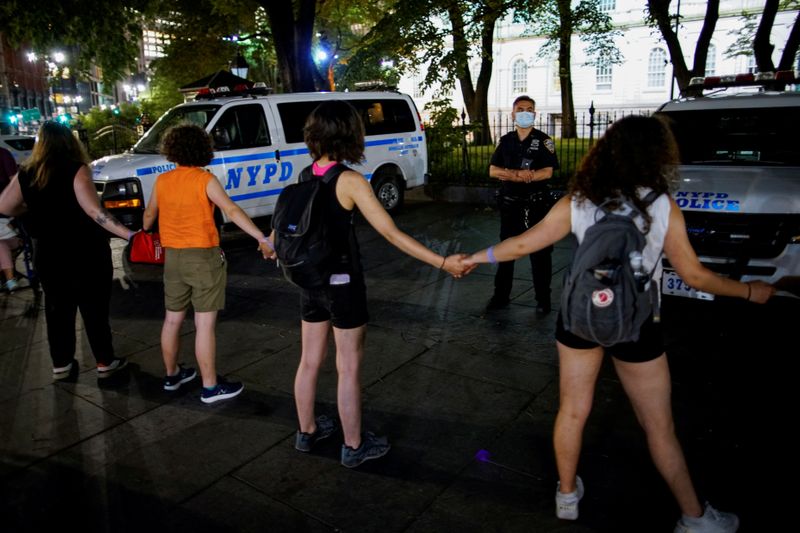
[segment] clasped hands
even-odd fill
[[[471,254],[459,253],[446,256],[442,269],[448,272],[455,278],[460,278],[472,272],[478,265],[477,263],[471,260]]]

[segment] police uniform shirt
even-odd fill
[[[516,130],[510,132],[503,136],[491,159],[491,165],[508,169],[522,169],[522,159],[529,157],[533,160],[529,169],[536,170],[549,167],[558,168],[558,163],[553,140],[543,132],[534,128],[526,138],[520,141]],[[546,189],[546,183],[542,181],[527,183],[501,180],[500,194],[508,196],[523,197]],[[528,155],[529,147],[532,149]]]

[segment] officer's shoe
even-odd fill
[[[509,298],[505,297],[501,297],[496,295],[493,295],[488,302],[485,308],[486,311],[493,311],[503,309],[509,306]]]

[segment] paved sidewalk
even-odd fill
[[[577,532],[671,532],[680,513],[648,458],[646,443],[610,364],[604,367],[579,469],[587,487],[577,523],[559,521],[554,514],[555,468],[550,438],[558,400],[557,363],[553,335],[555,314],[536,319],[528,263],[519,262],[511,308],[483,317],[483,307],[492,292],[492,268],[486,265],[459,281],[399,253],[363,224],[359,227],[371,314],[363,373],[364,427],[391,438],[390,455],[352,470],[339,466],[340,435],[322,442],[310,455],[293,450],[296,419],[292,397],[293,379],[300,352],[298,295],[271,263],[260,261],[251,240],[229,235],[225,242],[229,263],[228,302],[217,329],[219,373],[245,383],[245,391],[234,400],[203,405],[197,380],[171,394],[161,390],[163,370],[158,343],[163,311],[160,267],[128,266],[118,256],[111,310],[117,355],[130,358],[129,371],[99,383],[85,337],[80,337],[77,357],[83,370],[76,383],[52,383],[42,303],[29,289],[0,297],[0,532],[45,531],[54,528],[90,532],[317,532]],[[772,502],[793,480],[782,459],[789,448],[783,425],[795,419],[790,366],[799,349],[789,327],[797,324],[798,305],[786,300],[760,308],[740,302],[666,302],[664,310],[674,382],[676,422],[699,492],[720,509],[739,512],[745,532],[771,531],[781,519]],[[413,194],[397,225],[440,252],[470,251],[497,241],[498,213],[480,207],[435,203]],[[335,371],[332,352],[319,384],[318,413],[335,415]],[[554,303],[571,251],[570,240],[563,241],[554,253]],[[193,367],[193,324],[185,322],[181,360]]]

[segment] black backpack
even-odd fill
[[[334,263],[333,251],[329,241],[328,230],[326,221],[328,200],[326,193],[331,181],[349,168],[345,165],[336,164],[325,172],[321,178],[314,179],[310,166],[303,169],[296,184],[287,185],[281,193],[277,201],[272,219],[272,227],[275,233],[274,240],[275,251],[280,265],[287,280],[303,289],[319,289],[328,285],[332,267]]]
[[[606,200],[595,213],[596,222],[586,230],[582,243],[576,249],[571,266],[565,277],[561,301],[561,311],[564,328],[573,334],[604,346],[637,341],[641,327],[658,306],[658,288],[655,283],[649,283],[661,257],[660,253],[653,270],[647,272],[641,264],[642,255],[645,245],[645,236],[636,225],[635,219],[641,215],[639,209],[626,199]],[[613,212],[607,207],[610,203],[629,206],[628,215]],[[657,198],[655,192],[651,192],[644,200],[647,206]]]

